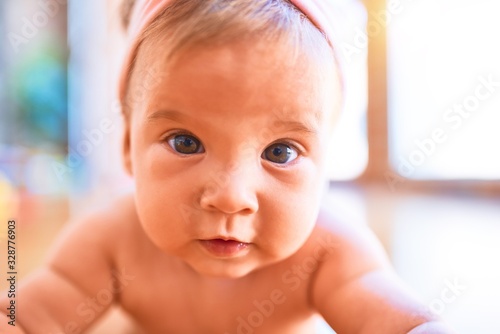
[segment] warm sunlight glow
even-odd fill
[[[500,2],[495,0],[464,0],[460,1],[444,0],[424,0],[416,2],[407,2],[406,7],[388,26],[388,38],[390,158],[393,168],[405,177],[418,179],[500,179],[500,132],[498,128],[500,123],[500,21],[497,17],[500,12]]]

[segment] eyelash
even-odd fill
[[[290,139],[280,139],[276,141],[275,141],[270,144],[266,146],[266,148],[273,145],[278,144],[284,144],[291,147],[292,148],[297,151],[298,154],[301,155],[303,154],[304,150],[294,141]]]

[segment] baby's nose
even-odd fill
[[[228,214],[238,214],[248,215],[257,212],[259,206],[256,191],[255,175],[250,171],[239,168],[230,170],[223,170],[217,173],[207,185],[203,192],[200,200],[200,204],[203,209],[211,211],[219,211]]]

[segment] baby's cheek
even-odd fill
[[[182,160],[175,157],[173,152],[168,149],[164,143],[154,143],[145,148],[146,153],[143,158],[144,164],[144,170],[151,178],[156,179],[163,180],[168,178],[172,179],[171,175],[178,175],[182,176],[182,173],[188,170]]]
[[[260,207],[261,220],[259,220],[258,233],[263,243],[269,252],[281,256],[288,256],[299,248],[306,240],[314,226],[319,208],[320,191],[313,187],[306,177],[300,184],[295,184],[293,189],[284,187],[278,194],[274,195],[269,194],[265,204]]]
[[[325,162],[323,158],[314,159],[314,157],[307,157],[298,172],[293,174],[293,184],[298,196],[301,197],[301,201],[306,202],[317,200],[317,197],[322,191],[323,186],[325,182]]]
[[[143,213],[140,217],[142,226],[149,239],[160,249],[167,253],[172,254],[183,245],[181,242],[186,239],[185,231],[182,230],[178,227],[184,225],[179,222],[179,216],[174,214],[176,207],[171,205],[166,204],[153,206],[151,205],[143,208]]]
[[[194,205],[195,204],[192,192],[192,185],[188,183],[190,178],[184,178],[179,176],[173,177],[169,170],[177,167],[167,164],[164,158],[159,158],[154,161],[144,162],[142,170],[136,172],[136,197],[137,209],[143,228],[151,240],[161,249],[166,250],[175,246],[175,242],[182,239],[181,238],[185,232],[180,227],[189,227],[194,212],[196,212]]]
[[[161,144],[157,144],[152,146],[142,158],[141,167],[137,174],[136,179],[137,187],[143,189],[144,194],[154,200],[160,200],[159,204],[160,208],[168,204],[175,204],[194,205],[196,191],[199,190],[200,186],[204,181],[196,175],[205,175],[200,172],[200,167],[195,164],[189,164],[177,157]]]
[[[304,243],[310,234],[314,225],[314,216],[305,211],[291,210],[284,210],[280,212],[273,211],[271,218],[264,223],[266,226],[258,231],[259,239],[258,245],[262,247],[269,256],[277,260],[281,260],[295,253]]]
[[[309,230],[314,223],[318,212],[325,183],[322,171],[317,164],[313,163],[311,159],[308,164],[301,171],[295,175],[296,178],[293,192],[289,192],[288,204],[286,212],[289,220],[292,221],[290,228],[299,234],[304,232],[304,230]]]

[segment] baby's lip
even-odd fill
[[[216,240],[227,241],[233,241],[239,243],[246,244],[250,243],[248,242],[242,241],[237,238],[229,236],[221,236],[220,235],[216,236],[207,238],[205,238],[199,240],[206,241]]]
[[[249,243],[243,242],[235,238],[227,237],[216,237],[209,239],[200,239],[200,243],[203,248],[211,254],[217,257],[222,258],[230,258],[245,254],[245,250],[248,250]]]

